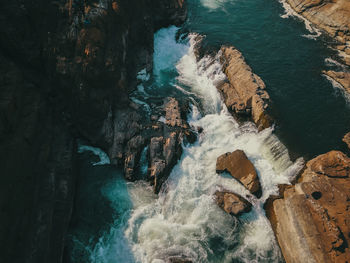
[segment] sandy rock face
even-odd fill
[[[331,151],[331,152],[321,155],[312,160],[307,163],[307,168],[303,173],[300,180],[296,185],[285,190],[283,199],[278,199],[273,202],[272,209],[272,223],[281,249],[287,263],[292,262],[348,262],[350,258],[349,241],[350,243],[350,158],[341,152],[337,151]]]
[[[267,113],[269,99],[269,95],[265,89],[265,85],[261,78],[255,74],[254,74],[242,55],[237,49],[231,46],[232,47],[222,47],[221,50],[222,54],[221,59],[223,66],[223,70],[227,77],[228,82],[221,84],[218,88],[222,95],[225,103],[229,110],[237,116],[240,117],[249,117],[254,121],[260,130],[261,130],[270,126],[272,122],[271,118]]]
[[[223,191],[217,191],[215,194],[217,205],[221,208],[226,212],[232,215],[237,216],[241,215],[243,213],[248,212],[250,211],[252,207],[251,203],[246,200],[240,196],[231,192]]]
[[[251,193],[259,197],[261,194],[261,188],[258,176],[254,166],[247,157],[245,153],[240,150],[236,150],[235,152],[229,153],[224,154],[218,157],[216,165],[216,172],[221,173],[226,171],[230,173],[232,177],[233,177],[243,184]]]

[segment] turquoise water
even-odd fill
[[[151,110],[151,102],[167,96],[174,96],[190,103],[189,124],[195,128],[202,127],[203,131],[195,144],[184,146],[182,158],[174,168],[166,184],[158,196],[154,195],[150,186],[146,182],[125,183],[120,171],[114,171],[108,166],[101,166],[104,154],[97,149],[85,146],[84,150],[97,152],[101,161],[83,171],[88,180],[81,191],[83,195],[79,199],[90,198],[81,216],[90,217],[77,224],[73,237],[72,262],[121,263],[166,263],[179,258],[199,262],[229,263],[236,262],[255,262],[278,263],[284,261],[263,208],[263,204],[270,195],[277,194],[279,184],[289,183],[303,166],[303,160],[290,158],[290,154],[308,158],[329,150],[342,148],[341,138],[350,124],[350,109],[340,91],[336,89],[321,75],[321,71],[330,67],[324,60],[335,55],[325,44],[327,39],[311,39],[317,32],[311,34],[306,29],[304,23],[293,18],[282,18],[284,11],[279,2],[250,0],[240,1],[199,1],[189,0],[189,18],[183,28],[169,27],[155,33],[154,72],[141,71],[138,76],[141,83],[131,97],[134,102],[143,105],[146,112]],[[230,44],[240,49],[253,69],[265,82],[273,102],[273,114],[276,120],[276,127],[259,132],[252,123],[239,124],[228,112],[216,88],[216,84],[225,78],[216,54],[222,44]],[[218,176],[215,170],[216,160],[219,155],[242,148],[255,166],[262,186],[263,195],[259,200],[229,176]],[[218,189],[226,189],[247,197],[253,205],[253,210],[239,218],[233,217],[222,211],[215,203],[213,195]],[[197,61],[194,54],[195,34],[205,35],[204,46],[212,54]],[[140,161],[144,173],[147,167],[146,148]],[[98,209],[98,216],[89,211],[100,203],[104,205]],[[95,231],[87,231],[86,221],[94,225]],[[178,42],[175,36],[188,31]],[[89,191],[95,187],[97,192],[89,197]],[[110,216],[103,219],[103,211]]]
[[[350,128],[350,109],[341,93],[333,88],[330,82],[321,75],[322,70],[328,69],[325,59],[335,56],[335,52],[330,49],[327,44],[328,40],[323,37],[314,40],[302,36],[310,34],[306,29],[304,23],[296,18],[290,17],[285,19],[281,17],[285,12],[281,4],[276,0],[231,0],[189,0],[190,17],[186,26],[189,31],[199,33],[206,36],[205,44],[212,49],[218,48],[223,44],[233,45],[241,51],[254,72],[260,76],[265,82],[269,93],[273,101],[274,110],[273,114],[276,120],[276,132],[291,152],[309,158],[333,149],[345,149],[341,139]]]

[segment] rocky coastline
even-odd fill
[[[125,165],[128,176],[132,177],[132,164],[138,153],[137,147],[144,142],[138,137],[145,124],[142,117],[142,111],[138,111],[137,106],[129,100],[128,95],[137,85],[136,75],[141,69],[152,70],[153,43],[154,32],[159,28],[173,24],[178,25],[184,22],[187,10],[185,2],[181,0],[154,1],[82,1],[78,0],[56,1],[24,1],[1,2],[0,17],[1,25],[0,56],[0,99],[0,155],[2,162],[0,217],[1,247],[1,262],[62,262],[65,239],[72,212],[78,173],[76,138],[82,138],[90,144],[101,148],[108,153],[113,164]],[[179,131],[169,131],[164,138],[164,160],[172,164],[174,157],[169,155],[173,148],[178,147]]]

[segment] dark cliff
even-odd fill
[[[187,15],[184,0],[45,0],[14,0],[0,3],[0,158],[1,162],[0,183],[0,220],[1,262],[61,262],[65,236],[72,211],[76,181],[76,138],[83,138],[92,144],[100,147],[109,153],[113,163],[124,162],[123,150],[128,140],[141,129],[137,123],[138,113],[130,108],[128,93],[136,86],[136,73],[145,67],[150,71],[152,66],[153,32],[163,26],[182,23]]]

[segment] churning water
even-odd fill
[[[191,126],[204,128],[196,143],[184,146],[182,157],[163,186],[159,196],[154,195],[151,188],[144,182],[126,183],[120,175],[111,180],[101,189],[101,194],[110,202],[116,218],[107,231],[95,238],[97,242],[81,243],[90,262],[126,263],[139,262],[161,263],[176,259],[186,259],[195,262],[283,262],[282,256],[262,207],[268,197],[278,192],[278,184],[288,184],[303,166],[303,159],[291,161],[287,149],[276,136],[272,127],[259,133],[253,124],[248,122],[240,126],[228,112],[216,88],[216,84],[225,78],[216,54],[197,60],[194,55],[195,33],[191,33],[176,42],[177,27],[159,30],[155,35],[154,72],[141,71],[137,77],[143,82],[134,93],[132,99],[148,109],[147,98],[170,96],[182,97],[191,100],[191,111],[188,117]],[[327,63],[334,54],[318,39],[320,33],[306,22],[295,20],[290,11],[286,12],[278,1],[262,0],[189,0],[189,19],[184,28],[191,32],[196,32],[206,36],[203,44],[210,50],[218,50],[222,44],[233,44],[241,50],[256,73],[262,77],[273,100],[277,124],[277,133],[282,140],[299,155],[313,155],[332,148],[340,148],[338,140],[350,120],[344,98],[333,91],[330,83],[321,74],[322,69],[338,67]],[[253,196],[230,176],[215,174],[216,158],[221,155],[238,149],[243,150],[257,169],[263,194],[260,200]],[[213,195],[219,189],[230,190],[248,198],[253,205],[252,211],[238,218],[228,215],[216,205]],[[142,165],[141,172],[145,173],[147,168],[146,148],[141,159]]]

